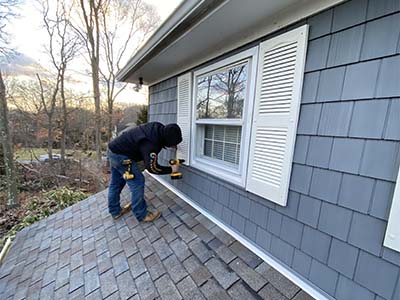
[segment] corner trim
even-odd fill
[[[399,169],[398,176],[396,181],[395,188],[392,200],[391,208],[390,208],[388,221],[386,230],[384,240],[383,246],[387,247],[395,251],[400,252],[400,230],[399,226],[400,214],[400,167]]]
[[[156,175],[150,173],[146,170],[147,174],[148,174],[174,193],[218,226],[237,240],[247,248],[262,259],[288,279],[301,288],[311,296],[318,300],[336,300],[319,288],[309,282],[300,275],[291,270],[253,243],[229,227],[213,216],[194,202],[191,199],[165,180]]]

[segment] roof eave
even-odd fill
[[[139,50],[139,51],[130,58],[126,64],[117,74],[116,79],[119,81],[129,82],[129,76],[151,59],[159,54],[163,50],[176,41],[183,34],[203,18],[207,13],[227,0],[186,0],[181,3],[170,16]]]
[[[192,1],[192,7],[183,9],[181,5],[162,27],[163,31],[157,31],[149,41],[129,62],[118,75],[118,80],[128,82],[142,82],[147,85],[152,85],[197,67],[215,58],[220,57],[243,46],[262,39],[268,35],[305,19],[321,11],[338,4],[346,0],[259,0],[252,2],[252,5],[243,5],[242,0],[197,0],[197,5]]]

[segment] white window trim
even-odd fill
[[[392,249],[396,251],[400,252],[400,167],[399,170],[395,188],[392,202],[385,235],[384,242],[384,246]]]
[[[245,187],[247,173],[251,128],[253,113],[258,57],[258,46],[252,48],[227,58],[194,72],[192,85],[193,89],[192,98],[192,115],[191,130],[192,134],[190,156],[191,166],[207,173],[218,177],[240,186]],[[216,120],[196,120],[196,113],[197,77],[236,63],[250,58],[249,65],[249,69],[247,86],[246,99],[242,116],[243,120],[226,120],[222,119]],[[242,131],[241,148],[239,168],[231,168],[221,163],[213,163],[213,159],[207,159],[195,156],[198,151],[197,132],[196,126],[199,124],[217,124],[222,125],[235,123],[236,121],[239,126],[243,124]]]
[[[239,126],[242,125],[242,120],[240,119],[231,119],[233,120],[225,119],[200,119],[195,121],[197,125],[198,124],[202,124],[219,125],[235,125]]]

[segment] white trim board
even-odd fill
[[[320,300],[336,300],[333,298],[301,276],[278,261],[255,244],[232,229],[213,216],[172,185],[159,176],[150,173],[146,170],[147,173],[190,205],[226,232],[232,236],[247,248],[262,259],[288,279],[298,286],[315,299]]]
[[[400,252],[400,228],[399,224],[400,218],[400,168],[398,174],[396,183],[392,202],[385,235],[384,240],[384,246],[394,250]]]

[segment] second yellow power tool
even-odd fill
[[[170,159],[169,162],[170,165],[178,165],[186,161],[183,159]],[[183,176],[181,172],[175,172],[171,173],[171,179],[174,180],[178,179],[182,179]]]
[[[127,165],[128,167],[128,169],[124,172],[123,177],[125,180],[129,180],[134,179],[135,175],[131,173],[131,169],[132,161],[129,159],[122,161],[122,165]]]

